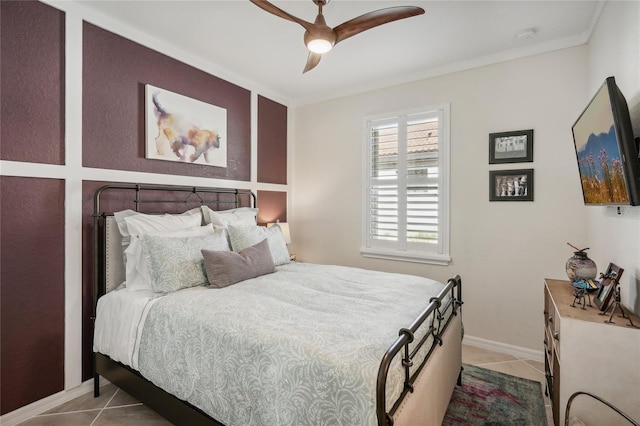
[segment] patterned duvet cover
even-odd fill
[[[193,288],[169,294],[156,301],[147,315],[141,337],[138,363],[141,374],[163,389],[198,407],[227,426],[274,425],[376,425],[375,400],[377,373],[383,354],[397,337],[399,329],[410,325],[433,297],[443,288],[442,284],[425,278],[336,266],[291,263],[277,268],[277,272],[245,281],[223,289]],[[389,376],[387,390],[388,401],[395,401],[402,389],[404,375],[397,361]]]

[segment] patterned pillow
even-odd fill
[[[134,291],[143,290],[152,290],[151,282],[147,266],[147,262],[143,252],[142,242],[140,242],[142,235],[132,235],[130,244],[124,253],[127,260],[126,265],[126,287],[130,290]],[[209,224],[204,226],[175,231],[161,232],[150,232],[145,235],[169,237],[189,237],[211,235],[217,232],[224,232],[222,231],[214,231],[213,225]]]
[[[275,266],[269,248],[268,242],[266,239],[254,245],[246,248],[238,253],[229,251],[220,251],[202,250],[207,277],[211,286],[215,288],[222,288],[248,279],[275,272]]]
[[[230,251],[229,245],[224,230],[211,235],[187,237],[168,237],[148,235],[143,235],[140,240],[142,245],[153,292],[162,295],[185,288],[206,284],[208,279],[205,274],[201,249],[224,251]]]
[[[254,226],[237,226],[229,225],[227,229],[228,231],[232,249],[235,252],[239,252],[265,239],[268,239],[269,248],[276,266],[286,264],[290,262],[290,256],[281,230],[278,224],[275,224],[269,228]]]

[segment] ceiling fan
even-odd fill
[[[380,25],[425,13],[423,8],[411,6],[399,6],[382,9],[367,13],[345,22],[333,28],[327,25],[322,12],[323,7],[331,0],[312,0],[318,7],[318,14],[313,24],[298,18],[282,10],[266,0],[251,0],[255,5],[272,14],[299,24],[305,28],[304,39],[305,44],[309,50],[309,55],[303,73],[305,73],[318,65],[322,54],[328,52],[337,43],[362,32]]]

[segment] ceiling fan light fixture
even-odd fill
[[[312,52],[320,54],[326,53],[332,49],[333,45],[330,41],[320,38],[310,40],[307,44],[307,48]]]
[[[327,25],[323,15],[323,7],[331,0],[312,0],[318,7],[318,13],[313,23],[301,19],[275,6],[268,0],[249,0],[254,4],[267,12],[300,25],[306,30],[304,34],[304,43],[310,52],[303,73],[307,72],[317,66],[323,54],[330,51],[334,45],[357,34],[380,25],[426,13],[423,8],[412,6],[398,6],[381,9],[358,16],[332,28]]]

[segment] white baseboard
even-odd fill
[[[0,425],[5,426],[13,426],[18,424],[65,403],[85,394],[93,392],[93,379],[89,379],[78,386],[69,390],[65,390],[49,396],[25,406],[6,414],[0,416]],[[101,377],[100,383],[103,385],[109,383],[107,380]]]
[[[531,349],[494,341],[472,336],[464,335],[463,344],[490,350],[511,355],[520,359],[531,360],[540,362],[544,362],[544,354],[543,350],[535,350]]]

